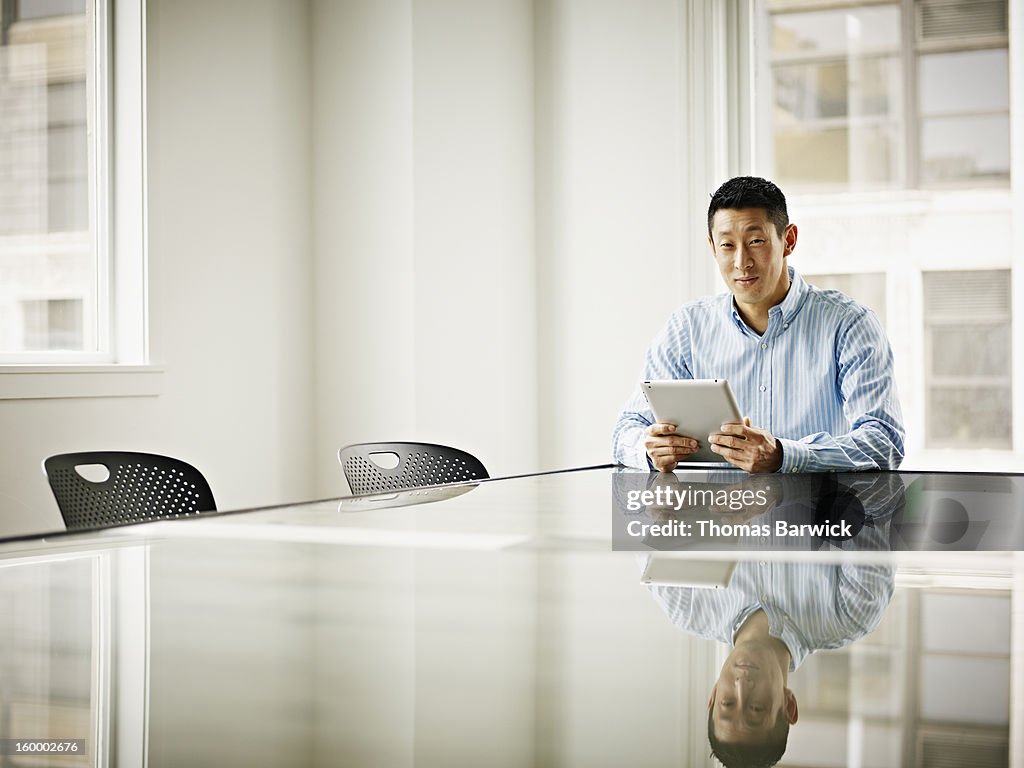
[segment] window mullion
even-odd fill
[[[903,84],[903,124],[901,132],[903,142],[904,162],[903,167],[905,175],[903,188],[914,189],[920,188],[920,143],[918,97],[916,34],[916,24],[914,0],[901,0],[901,16]]]

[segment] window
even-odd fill
[[[853,189],[933,187],[954,184],[1007,184],[1009,177],[1008,18],[1005,0],[908,0],[886,3],[830,3],[775,0],[769,4],[772,140],[769,144],[778,181],[783,188]]]
[[[952,447],[965,442],[978,447],[1010,448],[1012,442],[1010,312],[1009,270],[929,272],[924,273],[924,293],[927,395],[927,440],[933,446]]]
[[[95,90],[88,53],[93,43],[87,19],[86,0],[21,0],[0,5],[3,14],[0,53],[0,236],[0,328],[0,349],[7,354],[55,350],[100,352],[100,333],[81,333],[82,310],[73,321],[72,310],[61,297],[73,292],[92,320],[97,317],[96,304],[104,298],[99,290],[95,225],[90,219],[90,209],[98,202],[89,180],[97,175],[90,167],[89,127],[97,111],[87,94]]]
[[[778,13],[771,16],[772,48],[774,147],[777,181],[784,189],[796,185],[841,188],[853,184],[859,186],[891,186],[900,180],[901,133],[902,127],[899,44],[899,9],[895,5],[793,13]]]
[[[23,302],[24,326],[23,345],[25,349],[78,350],[84,347],[83,336],[82,307],[83,303],[82,299],[49,299]]]
[[[145,363],[143,267],[144,261],[144,181],[143,176],[142,3],[138,0],[3,0],[0,4],[0,363]],[[116,36],[112,18],[118,16]],[[112,109],[116,92],[117,114]]]
[[[908,435],[906,466],[931,466],[941,453],[962,469],[994,467],[977,449],[1013,451],[1013,414],[1011,277],[1014,266],[1010,190],[1010,104],[1008,7],[1006,0],[763,0],[758,4],[761,66],[766,86],[757,93],[759,173],[776,180],[788,196],[793,220],[800,224],[800,243],[791,263],[813,284],[843,291],[874,309],[886,328],[896,354],[898,382]]]

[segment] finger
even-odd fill
[[[676,433],[676,425],[662,422],[651,424],[647,429],[647,433],[652,436],[660,436],[674,434]]]
[[[719,432],[712,434],[729,434],[745,436],[750,428],[741,424],[731,423],[726,423],[721,425]]]
[[[658,471],[663,472],[671,472],[675,467],[677,463],[674,459],[668,458],[663,458],[655,459],[652,456],[652,462]]]
[[[746,441],[738,437],[730,435],[725,435],[718,433],[716,433],[709,436],[709,444],[722,446],[739,449]]]
[[[720,455],[729,463],[739,468],[749,472],[752,465],[751,460],[742,452],[728,447],[713,445],[710,450]]]
[[[693,453],[698,449],[694,448],[677,446],[658,446],[647,450],[652,460],[664,458],[669,458],[673,460],[683,459]]]
[[[684,449],[689,452],[699,449],[699,442],[693,438],[686,436],[665,436],[663,437],[651,437],[644,441],[644,446],[648,453],[652,451],[666,448],[673,449]]]
[[[674,446],[691,448],[695,448],[699,447],[699,442],[695,439],[689,436],[681,435],[670,435],[648,440],[647,443],[654,445],[665,446]]]
[[[737,448],[716,443],[710,446],[711,451],[722,456],[730,461],[742,461],[746,460],[747,456],[746,452]]]
[[[744,420],[744,425],[748,427],[753,426],[749,417],[745,417]]]

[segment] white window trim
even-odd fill
[[[1011,305],[1013,309],[1011,324],[1011,367],[1013,382],[1012,398],[1013,406],[1013,445],[1018,466],[1024,466],[1024,264],[1019,257],[1024,241],[1021,218],[1024,214],[1024,86],[1024,52],[1021,47],[1024,37],[1024,5],[1018,0],[1009,0],[1009,29],[1010,103],[1011,211],[1013,253],[1011,279]],[[1024,741],[1024,725],[1015,728],[1015,744]]]
[[[158,396],[162,390],[163,368],[149,365],[19,365],[0,367],[0,400],[24,400],[47,399]]]
[[[81,397],[130,397],[159,395],[163,369],[149,364],[149,345],[147,257],[146,76],[146,13],[144,0],[97,0],[90,6],[96,51],[105,51],[113,64],[103,76],[100,55],[92,55],[96,103],[108,105],[97,111],[95,126],[98,147],[108,145],[111,134],[117,140],[105,157],[91,159],[96,179],[96,198],[111,201],[105,211],[93,212],[96,248],[110,257],[102,260],[97,280],[99,321],[110,328],[109,348],[94,354],[77,355],[38,353],[0,358],[0,400]],[[113,35],[109,35],[111,11],[117,20]]]
[[[683,218],[684,242],[703,254],[708,249],[706,212],[710,194],[727,179],[742,173],[749,173],[755,162],[757,150],[753,128],[753,110],[756,104],[756,40],[751,26],[756,18],[753,0],[680,0],[681,37],[683,52],[680,61],[680,103],[686,119],[686,143],[682,148],[680,177],[683,181],[684,199],[690,200]],[[717,293],[722,287],[715,262],[709,257],[688,260],[681,287],[681,296],[695,297]]]

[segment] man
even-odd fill
[[[697,300],[676,311],[648,350],[641,380],[727,378],[746,417],[743,424],[725,424],[711,436],[678,434],[674,425],[656,423],[639,386],[620,416],[613,433],[613,454],[617,463],[668,472],[707,441],[711,449],[730,463],[751,473],[897,468],[902,460],[904,432],[894,379],[892,350],[875,313],[841,293],[809,286],[787,262],[797,243],[797,226],[789,222],[784,194],[773,183],[757,177],[737,177],[726,182],[714,193],[708,211],[709,243],[729,293]]]
[[[732,645],[708,700],[708,738],[713,752],[725,766],[770,766],[779,761],[786,750],[790,726],[798,722],[799,710],[797,697],[789,687],[788,677],[814,650],[842,648],[877,628],[893,595],[893,570],[890,566],[849,564],[843,565],[767,561],[739,563],[726,590],[663,587],[652,589],[655,598],[677,626],[699,636]]]
[[[798,722],[798,700],[788,685],[788,675],[816,650],[842,648],[877,628],[891,600],[894,587],[893,566],[864,564],[851,560],[838,564],[803,561],[794,562],[759,559],[739,561],[726,589],[714,589],[656,585],[649,589],[674,625],[690,633],[732,646],[708,701],[708,738],[713,752],[725,766],[771,766],[780,760],[786,749],[790,726]],[[814,510],[833,516],[842,509],[863,523],[852,537],[828,543],[830,550],[884,552],[889,550],[889,528],[894,515],[902,511],[906,493],[898,473],[861,473],[852,475],[806,475],[781,478],[781,505],[754,520],[768,523],[772,531],[776,520],[795,522]],[[777,542],[760,537],[737,543],[737,549],[776,549]],[[821,544],[810,537],[804,543],[790,542],[799,549],[815,549]]]

